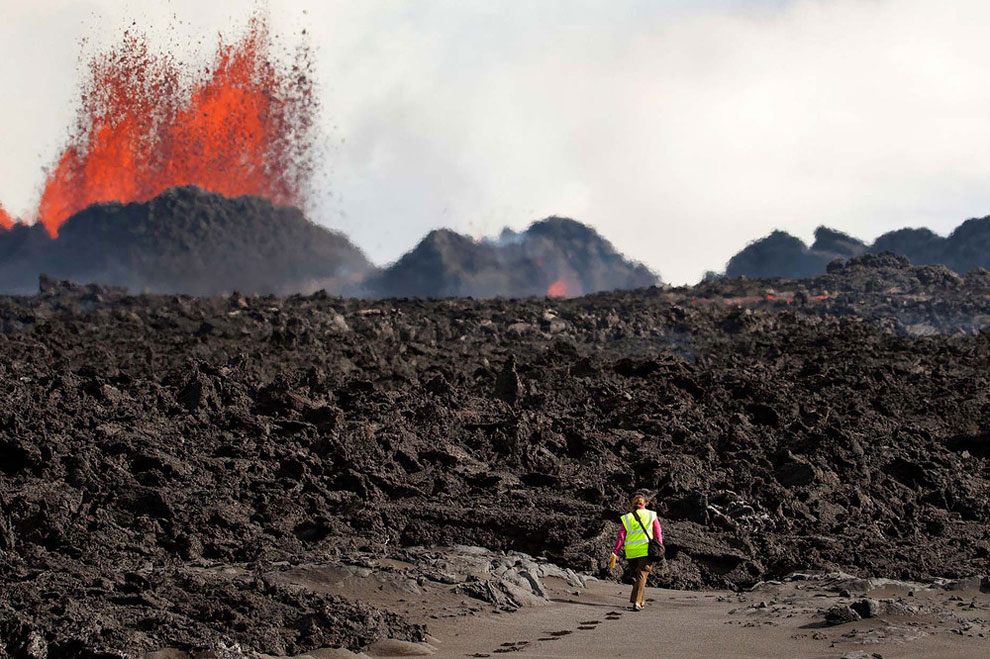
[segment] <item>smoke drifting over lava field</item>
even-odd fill
[[[525,297],[532,296],[573,297],[592,292],[640,288],[658,284],[660,279],[644,266],[628,261],[593,229],[568,218],[550,218],[533,224],[524,232],[504,231],[498,240],[477,241],[449,230],[432,231],[420,244],[369,282],[370,292],[383,297]]]

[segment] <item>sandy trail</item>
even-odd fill
[[[907,584],[879,585],[861,581],[845,593],[819,578],[767,583],[750,592],[647,590],[647,608],[639,613],[628,608],[629,587],[608,581],[591,581],[581,590],[561,579],[543,579],[551,602],[507,612],[443,588],[425,588],[414,594],[398,586],[391,575],[381,573],[360,577],[313,566],[288,573],[285,578],[297,585],[356,598],[378,606],[386,606],[429,628],[432,643],[421,648],[369,648],[371,657],[408,656],[419,649],[439,658],[522,656],[529,657],[641,657],[809,658],[888,659],[937,656],[951,659],[990,656],[990,593],[982,592],[978,580],[949,589]],[[823,612],[832,607],[866,598],[901,603],[912,612],[901,615],[884,615],[833,626],[824,626]]]
[[[742,596],[727,592],[691,592],[648,589],[649,606],[640,613],[627,610],[628,587],[598,582],[578,596],[558,596],[550,607],[525,609],[511,614],[477,616],[443,620],[430,626],[438,640],[436,657],[497,657],[509,654],[531,657],[714,657],[737,658],[760,657],[817,658],[880,654],[886,659],[902,657],[927,657],[970,658],[990,654],[990,639],[953,633],[947,628],[931,629],[938,622],[924,617],[910,620],[872,619],[824,629],[812,616],[825,599],[821,593],[801,593],[799,597],[791,597],[786,605],[770,605],[765,609],[758,607],[767,594],[751,593]],[[985,620],[988,598],[982,596],[982,614]]]

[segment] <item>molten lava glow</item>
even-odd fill
[[[143,38],[127,33],[120,48],[98,56],[90,63],[89,80],[84,86],[78,121],[58,162],[46,179],[36,216],[54,239],[66,218],[98,201],[144,201],[175,185],[192,184],[229,196],[250,194],[264,196],[279,204],[300,205],[312,171],[311,134],[316,107],[309,75],[308,53],[304,50],[293,66],[284,66],[271,58],[272,42],[264,19],[254,18],[244,38],[232,45],[220,43],[212,67],[197,77],[183,71],[171,56],[152,53]]]
[[[566,280],[562,277],[560,277],[549,286],[547,290],[547,297],[568,297],[572,295],[569,291],[569,288]]]
[[[0,228],[6,230],[10,230],[13,226],[14,222],[1,205],[0,206]]]

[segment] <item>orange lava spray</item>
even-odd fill
[[[192,184],[228,196],[261,195],[279,204],[302,205],[312,171],[312,134],[317,106],[313,92],[308,51],[303,50],[292,65],[280,64],[272,55],[272,40],[264,18],[253,17],[243,38],[233,44],[220,43],[211,68],[195,77],[182,69],[170,55],[153,54],[144,38],[127,32],[120,47],[95,57],[89,65],[89,81],[84,84],[78,118],[67,145],[45,182],[36,216],[53,238],[69,216],[99,201],[145,201],[176,185]]]

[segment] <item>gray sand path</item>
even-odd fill
[[[820,628],[813,618],[815,609],[803,607],[797,599],[792,603],[793,613],[758,608],[761,597],[759,592],[742,596],[732,593],[649,590],[647,596],[653,600],[642,613],[627,610],[628,587],[597,582],[579,596],[559,597],[552,606],[525,609],[509,614],[472,616],[431,621],[431,630],[438,640],[436,658],[500,656],[553,657],[706,657],[833,658],[878,653],[886,659],[936,656],[951,659],[990,656],[990,640],[975,635],[971,638],[942,629],[936,632],[925,620],[866,620],[830,628]],[[879,643],[863,642],[874,637]]]
[[[871,659],[875,652],[885,659],[935,656],[946,659],[990,657],[990,593],[982,592],[979,580],[950,589],[900,583],[873,585],[861,580],[844,581],[855,594],[846,593],[819,580],[803,579],[764,584],[751,592],[647,590],[647,608],[639,613],[628,609],[629,586],[594,580],[582,589],[557,578],[543,579],[551,602],[508,612],[458,593],[443,583],[410,588],[392,574],[380,571],[357,572],[336,567],[307,566],[285,572],[282,578],[299,586],[323,592],[331,592],[392,609],[430,628],[430,646],[412,648],[443,658],[520,656],[536,657],[819,658]],[[902,604],[903,615],[885,615],[829,627],[824,626],[823,611],[837,605],[844,606],[865,596]],[[369,648],[370,656],[413,656],[405,652],[391,653]]]

